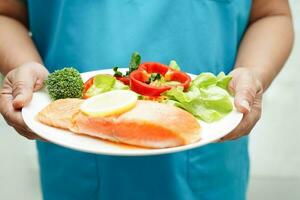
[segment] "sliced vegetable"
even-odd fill
[[[186,91],[189,88],[191,80],[191,77],[186,73],[180,71],[170,70],[165,74],[165,81],[169,82],[171,81],[175,81],[180,83],[179,87],[180,86],[182,86]]]
[[[57,70],[49,75],[45,83],[50,96],[53,100],[69,98],[81,98],[82,96],[83,86],[83,82],[81,78],[80,73],[75,69],[71,67],[67,67],[69,68],[64,68],[60,70]]]
[[[162,93],[169,89],[171,88],[168,86],[166,86],[158,87],[147,84],[147,82],[149,78],[148,74],[143,71],[139,70],[132,72],[130,76],[130,85],[131,89],[139,94],[147,96],[158,96]]]
[[[129,77],[123,76],[116,76],[115,78],[120,81],[126,85],[129,85],[130,84],[130,80]]]
[[[88,94],[87,91],[92,87],[93,83],[93,81],[94,77],[92,77],[88,79],[84,84],[83,94],[83,98],[86,99],[92,96],[90,95],[92,94]]]
[[[181,86],[185,89],[188,89],[191,78],[185,73],[178,71],[176,71],[167,66],[160,63],[152,62],[147,62],[140,65],[138,70],[131,73],[130,78],[130,86],[132,90],[142,95],[155,97],[168,90],[175,86],[170,85],[164,83],[170,81],[176,86]],[[179,84],[174,84],[177,81]],[[158,80],[158,83],[154,82]]]
[[[116,78],[110,75],[104,74],[99,74],[95,76],[86,81],[84,85],[84,89],[83,98],[89,98],[96,95],[112,90],[119,89],[128,89],[128,86],[125,85],[121,82],[117,80],[116,79]]]
[[[164,76],[165,76],[168,71],[173,69],[171,69],[171,68],[163,64],[156,62],[146,62],[142,64],[139,67],[140,70],[144,70],[146,72],[150,74],[154,73],[158,73]]]
[[[130,87],[122,82],[123,81],[116,80],[115,84],[112,89],[113,90],[128,90],[129,88]]]
[[[128,76],[124,76],[123,73],[118,70],[118,67],[113,67],[114,75],[114,77],[118,80],[122,82],[126,85],[129,85],[129,78]]]

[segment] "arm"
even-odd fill
[[[232,73],[233,78],[229,86],[231,91],[235,94],[235,104],[238,109],[245,114],[241,123],[233,132],[226,136],[223,140],[230,140],[238,138],[249,133],[261,116],[261,104],[263,91],[267,89],[273,80],[280,71],[289,55],[293,44],[293,32],[292,19],[290,10],[288,0],[254,0],[251,13],[249,26],[240,45],[236,61],[235,68]]]
[[[32,96],[33,91],[40,89],[48,73],[44,66],[41,65],[42,61],[28,33],[27,24],[27,11],[26,4],[19,0],[0,0],[0,72],[5,76],[0,95],[0,111],[7,123],[12,126],[22,135],[31,139],[38,138],[26,126],[21,115],[20,109],[30,101]]]
[[[41,63],[41,59],[29,35],[27,27],[27,9],[25,4],[20,1],[14,0],[0,0],[0,23],[2,28],[0,28],[0,71],[4,76],[10,71],[15,68],[25,63],[34,61],[40,63]]]
[[[288,2],[288,0],[254,0],[253,6],[250,19],[250,25],[241,43],[236,62],[236,66],[250,68],[256,73],[262,84],[265,91],[283,66],[291,51],[293,43],[293,32],[292,19]]]

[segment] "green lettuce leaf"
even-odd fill
[[[112,89],[113,90],[128,90],[129,88],[129,86],[122,83],[121,81],[117,80],[116,81]]]
[[[185,102],[179,102],[175,100],[166,100],[165,103],[179,107],[187,111],[192,114],[197,118],[206,122],[213,122],[218,120],[222,118],[223,116],[223,114],[212,109],[208,109],[203,105],[201,101],[199,103],[199,100],[194,100],[189,103]]]
[[[105,74],[99,74],[94,77],[94,81],[93,83],[97,88],[102,90],[103,92],[111,90],[114,85],[116,81],[116,80],[113,76]]]
[[[227,114],[232,111],[233,107],[232,98],[226,89],[227,89],[229,81],[231,80],[231,77],[221,73],[217,76],[211,73],[202,73],[193,80],[188,90],[189,91],[184,92],[182,87],[177,87],[170,90],[164,93],[167,98],[164,103],[170,104],[185,109],[199,119],[208,122],[213,122],[221,119]]]
[[[94,96],[108,91],[115,90],[125,89],[129,89],[129,87],[121,82],[121,81],[116,80],[116,78],[110,75],[104,74],[99,74],[95,76],[94,79],[93,85],[89,88],[87,92],[88,96]]]
[[[225,73],[224,72],[220,72],[217,77],[217,86],[218,86],[226,90],[228,89],[228,85],[230,81],[232,78],[233,77],[229,75],[225,75]]]
[[[211,86],[206,89],[200,89],[201,91],[201,97],[198,99],[202,99],[201,100],[205,106],[205,107],[209,109],[213,109],[219,112],[226,113],[231,112],[233,108],[232,102],[230,96],[227,91],[217,86]]]
[[[192,86],[196,86],[198,88],[203,88],[207,87],[211,85],[215,85],[217,83],[217,79],[215,75],[211,73],[202,73],[196,77],[192,82],[191,84]]]
[[[183,87],[176,87],[169,90],[164,94],[171,99],[176,100],[180,102],[190,102],[196,98],[200,95],[200,91],[196,88],[195,87],[190,89],[188,92],[183,92]]]

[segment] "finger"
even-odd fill
[[[229,86],[232,88],[235,95],[234,102],[236,107],[239,111],[243,113],[247,113],[250,112],[251,106],[252,105],[256,95],[256,88],[254,84],[253,86],[253,81],[250,79],[246,77],[242,78],[237,79],[239,80],[234,80],[230,83],[233,85]]]
[[[34,89],[35,86],[36,88],[36,81],[37,81],[36,77],[29,68],[26,70],[22,70],[22,74],[21,72],[17,72],[14,76],[12,82],[12,89],[13,103],[13,107],[16,109],[20,109],[30,102],[31,100]]]
[[[45,141],[43,142],[47,142],[49,141],[45,139],[35,133],[26,125],[25,126],[23,129],[24,131],[25,132],[30,135],[32,135],[36,140]]]
[[[34,89],[32,90],[36,91],[40,90],[43,86],[44,84],[44,80],[42,79],[38,79],[35,84],[34,87]]]
[[[242,120],[238,126],[232,131],[227,135],[220,139],[223,143],[223,141],[232,140],[236,139],[242,136],[247,134],[249,127],[248,129],[249,121],[248,123],[249,119],[248,119],[250,114],[251,113],[247,114],[247,116],[244,116]]]
[[[35,67],[34,70],[36,74],[37,72],[36,78],[37,76],[36,81],[34,87],[34,91],[37,91],[43,87],[44,83],[44,81],[47,77],[49,73],[47,69],[42,65],[38,63],[34,63]],[[33,65],[30,63],[28,63],[28,65]],[[39,70],[36,70],[36,68],[39,68]]]
[[[237,139],[241,137],[249,134],[260,118],[261,114],[261,100],[262,99],[258,98],[254,101],[253,107],[251,110],[251,112],[247,114],[245,114],[240,124],[230,133],[224,137],[220,139],[220,141],[233,140]]]
[[[14,128],[19,134],[28,139],[31,140],[37,139],[37,136],[34,134],[22,128],[14,127]]]
[[[39,140],[44,142],[48,142],[47,140],[34,133],[29,129],[21,127],[14,127],[15,130],[21,135],[26,138],[30,140]]]
[[[11,94],[2,94],[0,98],[1,103],[0,104],[1,112],[4,118],[8,124],[14,127],[22,127],[30,129],[26,126],[26,125],[24,121],[20,110],[15,110],[12,105],[13,98]]]
[[[12,107],[10,108],[12,109],[1,111],[1,112],[3,116],[6,121],[10,126],[14,127],[15,130],[23,136],[31,140],[36,139],[46,142],[48,141],[46,140],[32,132],[28,126],[25,123],[23,119],[20,111],[14,111]],[[0,98],[0,100],[4,99],[2,98]],[[1,101],[1,103],[4,102],[2,101]]]
[[[13,76],[13,84],[12,93],[14,98],[13,105],[15,109],[19,109],[23,107],[28,104],[31,100],[32,98],[33,92],[38,90],[42,88],[43,87],[44,81],[48,75],[48,72],[44,66],[40,64],[36,63],[28,63],[23,66],[23,70],[21,70]]]

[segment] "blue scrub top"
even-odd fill
[[[175,59],[184,71],[196,74],[206,71],[217,73],[221,71],[228,72],[232,70],[240,41],[247,25],[251,4],[250,0],[101,0],[28,0],[30,23],[30,29],[33,35],[33,39],[47,67],[51,71],[67,66],[73,66],[82,72],[115,66],[127,67],[132,52],[137,51],[142,55],[143,61],[157,61],[168,64],[171,59]],[[249,140],[245,137],[236,141],[212,144],[196,149],[174,154],[144,157],[124,157],[104,156],[84,153],[64,148],[50,143],[38,142],[39,157],[43,195],[45,200],[73,200],[90,199],[113,200],[197,200],[238,200],[245,199],[248,177],[249,160],[247,146]]]

